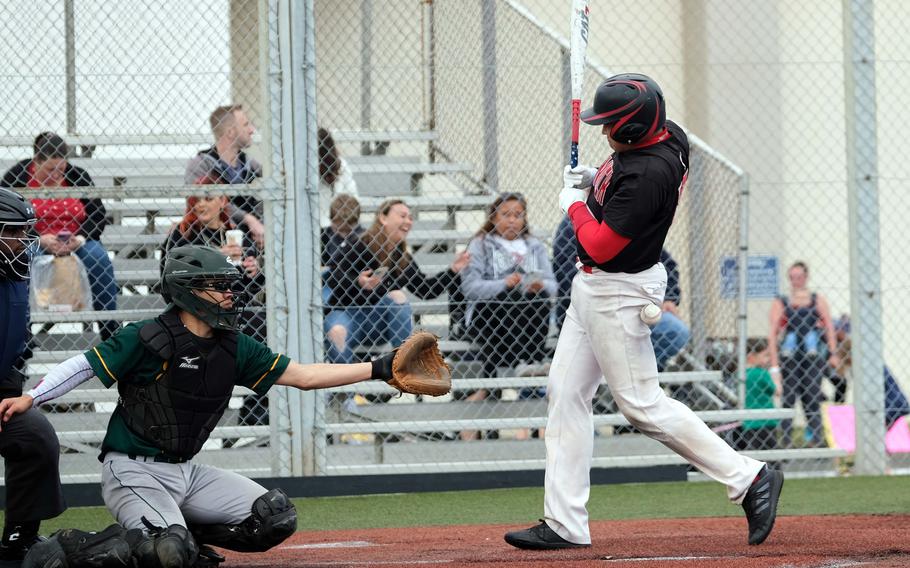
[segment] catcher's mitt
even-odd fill
[[[392,377],[387,383],[405,393],[439,396],[448,393],[451,389],[451,372],[449,367],[445,362],[439,349],[437,338],[434,334],[426,331],[419,331],[414,333],[403,343],[398,347],[392,360]]]

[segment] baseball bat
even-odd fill
[[[584,83],[585,55],[588,41],[589,21],[587,0],[572,0],[572,8],[570,45],[571,110],[571,131],[570,166],[575,167],[578,163],[579,118],[581,101],[581,96]]]

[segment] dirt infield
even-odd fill
[[[247,555],[228,552],[225,568],[249,566],[273,566],[287,568],[322,567],[345,567],[440,566],[446,568],[474,566],[543,567],[665,568],[686,567],[731,568],[784,567],[910,567],[910,515],[883,516],[823,516],[781,517],[767,543],[756,547],[746,545],[746,527],[744,518],[713,518],[621,521],[601,521],[592,524],[593,546],[586,549],[551,552],[518,551],[502,540],[503,532],[523,527],[503,526],[463,526],[345,531],[300,532],[277,549],[261,555]]]

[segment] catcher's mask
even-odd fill
[[[167,255],[161,281],[161,294],[171,307],[175,306],[192,314],[216,329],[233,330],[237,329],[237,321],[248,300],[242,280],[242,274],[229,258],[215,248],[201,246],[182,246],[172,249]]]
[[[28,280],[29,274],[30,258],[35,249],[37,238],[34,228],[36,221],[36,217],[31,204],[18,193],[4,188],[0,188],[0,274],[11,280]]]
[[[665,102],[661,88],[654,80],[645,75],[634,73],[627,73],[613,76],[605,80],[596,90],[592,107],[582,112],[579,117],[583,122],[593,125],[610,125],[610,137],[621,143],[633,144],[653,136],[664,128],[666,120]]]

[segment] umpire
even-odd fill
[[[0,544],[0,568],[19,566],[29,547],[37,541],[40,522],[57,516],[66,509],[59,480],[59,445],[55,432],[43,413],[35,409],[30,409],[3,424],[0,433],[0,452],[5,462],[5,486],[6,500],[5,523]],[[29,250],[36,240],[34,229],[36,218],[31,205],[18,193],[0,187],[0,398],[5,399],[21,396],[24,379],[21,369],[28,331],[28,300]]]
[[[61,531],[30,549],[22,567],[106,568],[136,566],[144,568],[184,568],[216,565],[225,559],[206,544],[243,552],[263,552],[285,540],[296,531],[297,513],[289,497],[280,489],[269,490],[239,474],[193,462],[226,410],[235,386],[244,386],[263,396],[275,383],[304,390],[344,385],[374,378],[391,379],[391,354],[369,363],[302,365],[235,330],[245,302],[240,271],[218,250],[198,245],[172,248],[166,259],[160,288],[169,308],[156,318],[131,324],[87,352],[71,358],[54,368],[39,385],[22,396],[0,402],[0,413],[4,426],[10,418],[61,395],[96,375],[107,388],[116,385],[120,397],[101,446],[103,500],[118,522],[97,534],[71,529]]]

